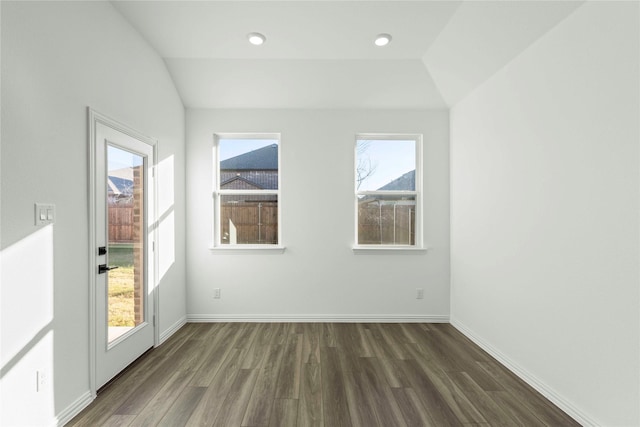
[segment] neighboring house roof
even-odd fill
[[[278,170],[225,170],[220,172],[220,178],[221,182],[220,187],[223,189],[258,189],[273,190],[278,188]]]
[[[415,170],[406,173],[383,186],[378,189],[384,191],[384,190],[391,191],[401,191],[405,190],[408,191],[412,191],[416,189],[415,182]]]
[[[108,192],[112,194],[129,196],[133,194],[133,168],[129,167],[118,169],[112,169],[108,171]]]
[[[224,189],[259,189],[272,190],[278,188],[278,144],[274,144],[224,160],[220,164],[220,178],[221,182],[220,187]]]
[[[238,174],[228,179],[221,178],[225,180],[221,183],[220,187],[224,189],[264,189],[264,187],[260,185],[256,182],[250,180]]]
[[[278,170],[278,144],[273,144],[268,146],[249,152],[221,161],[220,166],[220,170]]]
[[[120,195],[129,196],[133,194],[133,180],[109,175],[108,178],[108,192],[112,194]]]

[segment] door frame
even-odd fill
[[[89,261],[88,265],[89,301],[89,374],[90,392],[93,399],[97,397],[97,386],[96,317],[96,277],[98,265],[97,258],[96,234],[98,231],[96,227],[96,179],[95,175],[96,167],[96,125],[99,123],[152,146],[152,154],[150,169],[153,176],[155,177],[158,162],[157,147],[157,140],[141,133],[115,120],[95,111],[91,107],[87,107],[88,125],[88,180],[89,202],[88,210],[89,218]],[[147,249],[147,256],[152,259],[153,267],[147,269],[148,298],[152,305],[152,322],[154,342],[153,347],[157,347],[160,343],[159,328],[159,293],[157,288],[158,268],[158,259],[157,242],[158,238],[157,197],[157,184],[154,184],[151,190],[153,203],[153,215],[148,225],[149,233],[152,237],[153,245]]]

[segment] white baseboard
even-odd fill
[[[304,314],[286,315],[249,314],[243,315],[233,315],[193,314],[187,315],[187,321],[192,323],[201,322],[262,322],[266,323],[285,322],[308,323],[449,323],[449,316],[445,315],[377,315],[373,314],[361,315],[338,315],[330,314],[308,315]]]
[[[59,427],[63,426],[67,423],[93,402],[94,398],[88,390],[78,398],[78,399],[60,413],[57,416],[55,425]]]
[[[536,377],[476,334],[457,319],[451,318],[450,323],[457,329],[520,378],[583,426],[588,427],[595,427],[601,425],[579,410],[557,392]]]
[[[183,326],[187,323],[187,317],[183,316],[166,330],[162,332],[161,333],[159,339],[159,345],[166,341],[169,338]]]

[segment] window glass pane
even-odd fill
[[[278,195],[222,195],[220,200],[221,240],[221,244],[278,244]]]
[[[373,244],[392,245],[415,245],[415,228],[416,200],[415,196],[393,196],[367,195],[358,197],[358,244],[363,245]]]
[[[374,191],[378,190],[401,191],[415,191],[415,177],[416,161],[415,157],[416,145],[415,140],[374,140],[358,139],[357,144],[356,187],[358,191]]]
[[[278,189],[278,140],[268,139],[219,139],[220,170],[219,183],[222,190],[236,189],[249,190],[273,190]]]
[[[107,273],[108,311],[108,340],[111,342],[135,327],[144,322],[144,292],[145,287],[144,266],[145,223],[144,218],[145,207],[144,184],[144,157],[111,145],[107,145],[107,207],[108,229],[108,265],[119,267]]]

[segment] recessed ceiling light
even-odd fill
[[[266,41],[266,37],[263,34],[255,32],[254,32],[247,34],[247,37],[250,43],[257,46],[262,44]]]
[[[377,35],[374,42],[376,46],[384,46],[390,43],[392,38],[390,34],[383,33],[378,35]]]

